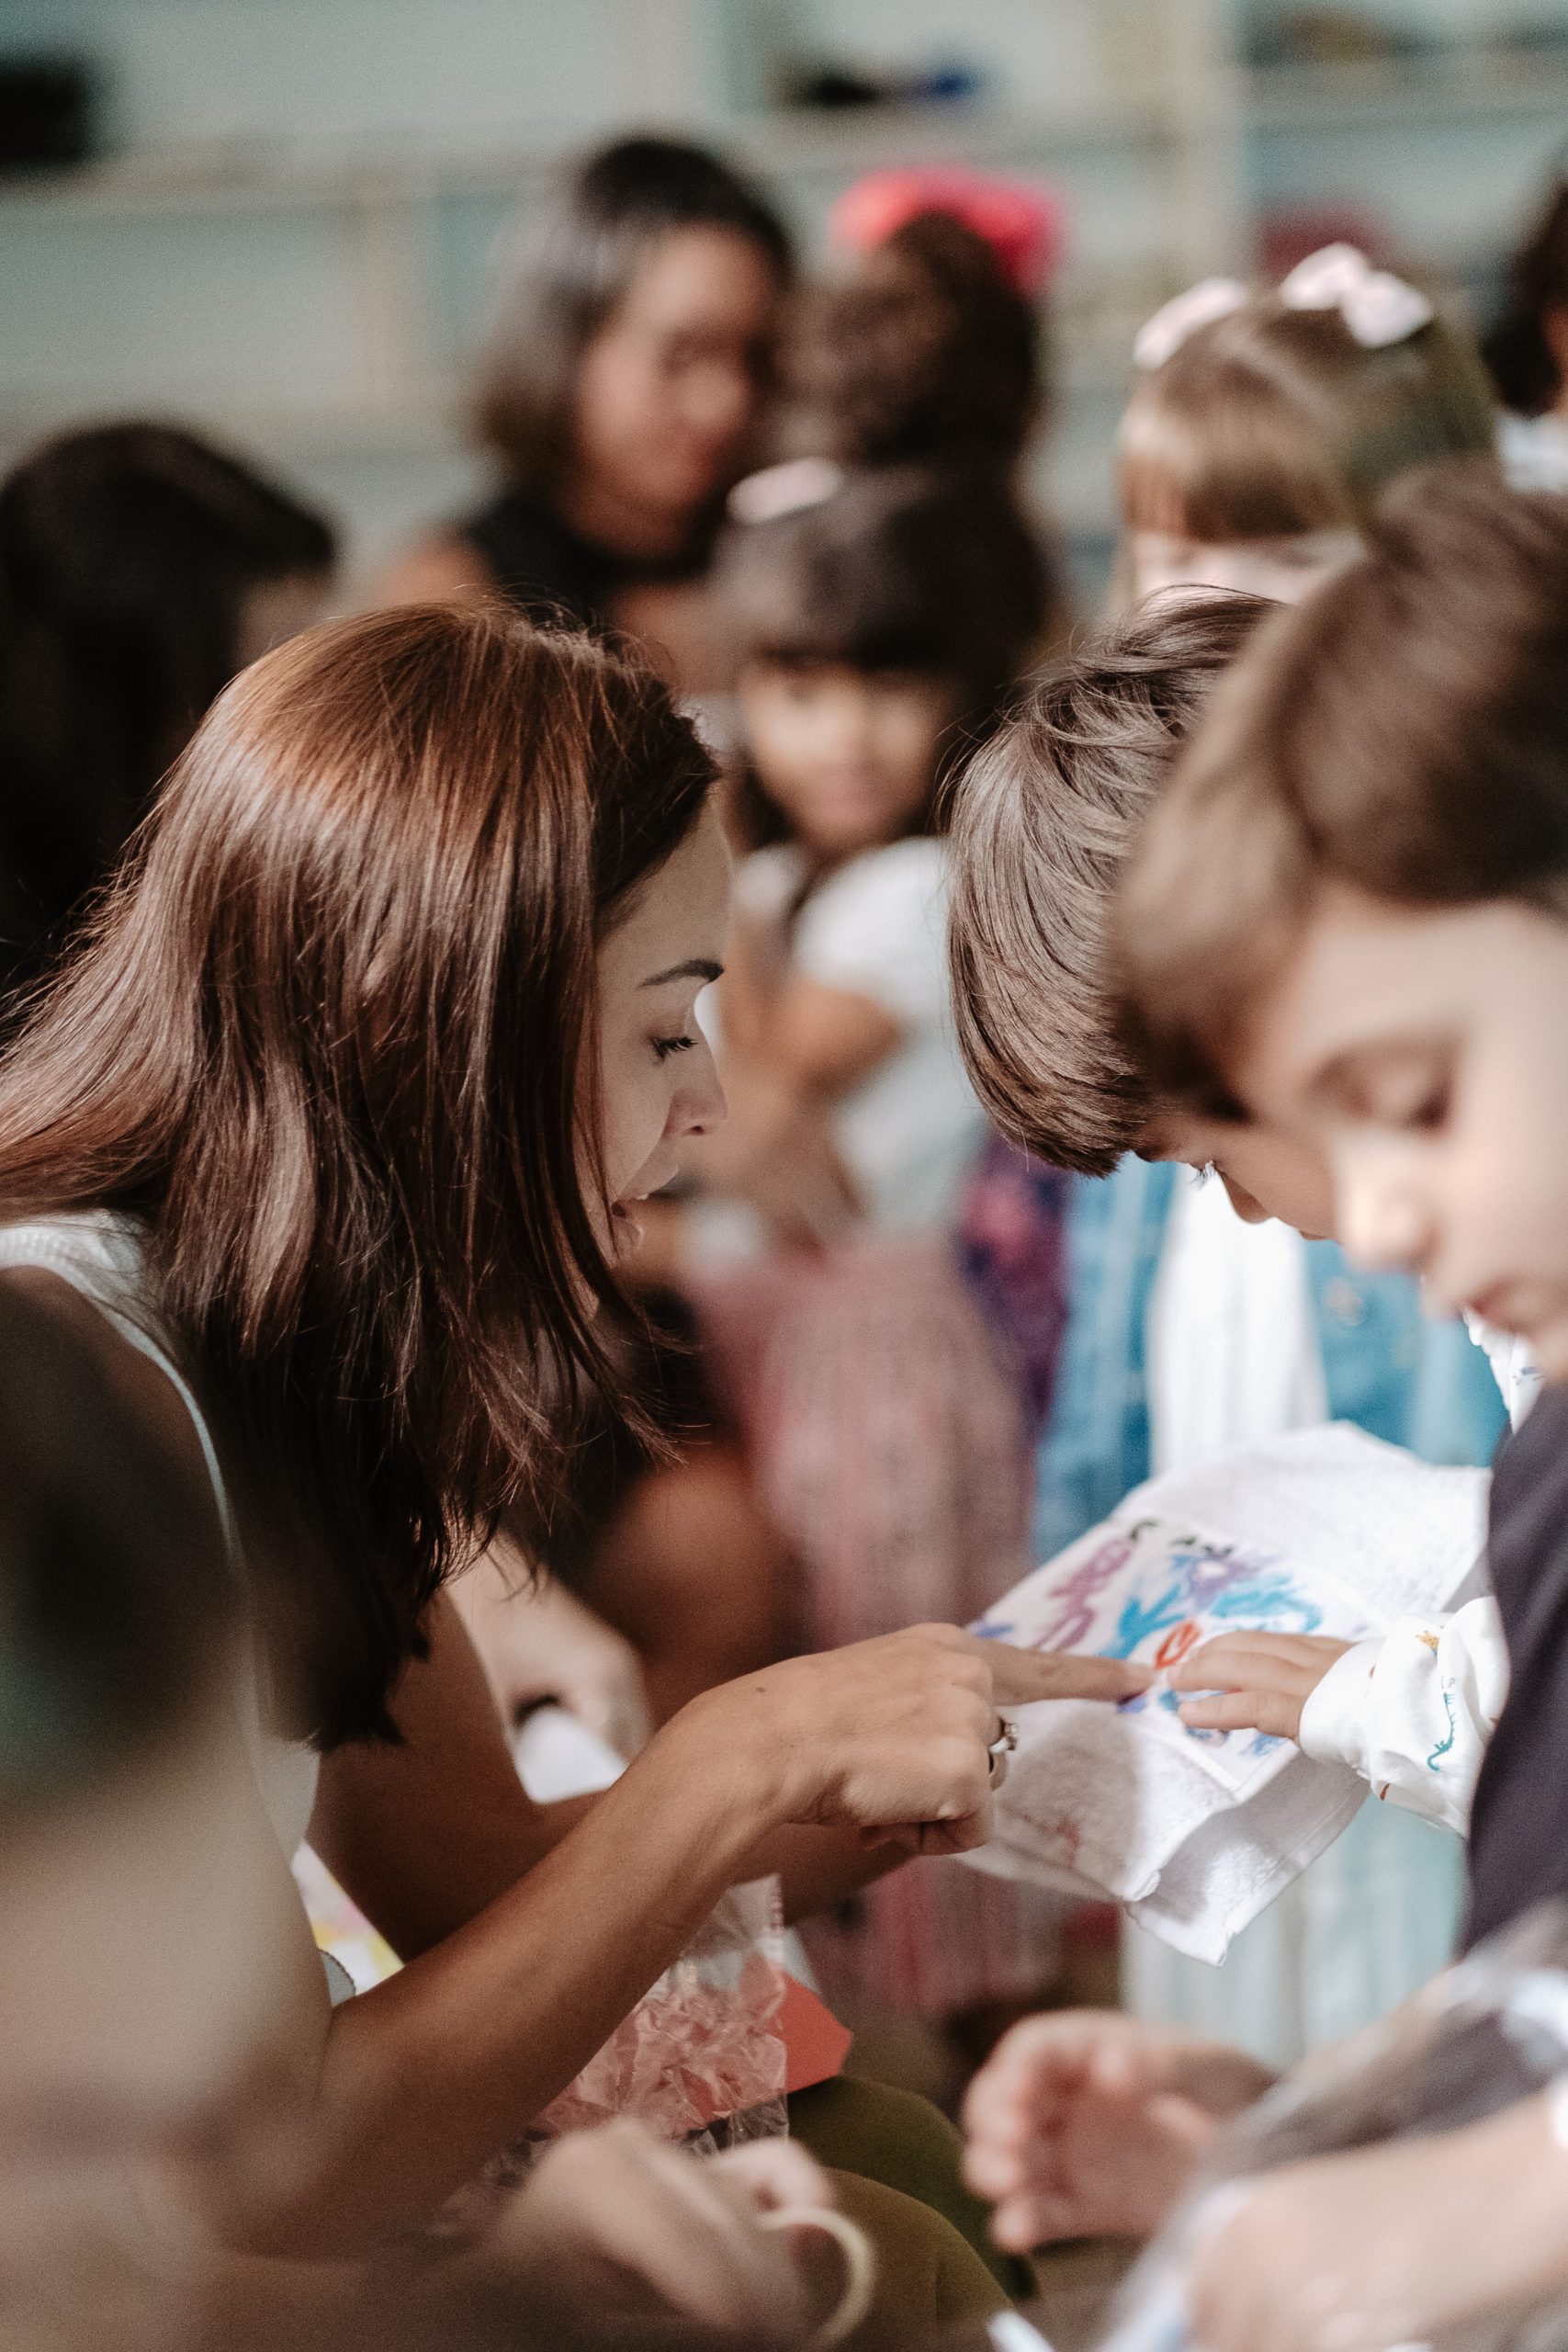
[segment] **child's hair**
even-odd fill
[[[0,1286],[0,1829],[37,1805],[69,1794],[180,1731],[216,1680],[239,1607],[211,1496],[134,1415],[66,1311],[49,1312],[10,1283]]]
[[[789,232],[762,194],[718,157],[685,141],[637,135],[614,142],[586,158],[563,182],[553,204],[525,244],[486,347],[475,412],[479,438],[500,457],[513,482],[547,494],[557,489],[571,459],[575,391],[582,354],[622,301],[639,270],[664,235],[691,228],[724,230],[749,241],[759,252],[783,288],[794,275]]]
[[[1332,880],[1407,905],[1460,905],[1499,897],[1568,915],[1568,500],[1502,492],[1489,474],[1446,469],[1407,486],[1372,526],[1370,553],[1267,628],[1215,697],[1210,716],[1146,827],[1122,896],[1117,922],[1119,965],[1133,1012],[1137,1049],[1161,1089],[1224,1105],[1224,1063],[1246,1015],[1291,953],[1317,888]]]
[[[978,481],[901,467],[825,475],[833,487],[783,514],[731,528],[720,548],[716,593],[740,661],[804,668],[835,663],[867,673],[906,672],[943,678],[954,686],[955,711],[932,782],[932,809],[944,761],[990,725],[1029,663],[1044,619],[1043,568],[1037,545],[1004,493]],[[784,831],[783,817],[753,776],[741,786],[739,815],[753,845]],[[927,808],[912,829],[929,830],[933,810]]]
[[[781,357],[784,381],[781,443],[790,452],[827,456],[845,464],[957,466],[1011,473],[1045,404],[1039,317],[985,238],[946,210],[920,212],[857,260],[852,274],[803,294]]]
[[[1364,528],[1384,487],[1411,468],[1492,451],[1494,422],[1484,369],[1468,335],[1436,314],[1398,340],[1371,348],[1357,338],[1339,308],[1296,308],[1276,290],[1253,296],[1188,333],[1167,356],[1141,371],[1119,430],[1118,462],[1121,511],[1127,529],[1175,533],[1213,544]]]
[[[309,632],[253,664],[221,696],[192,741],[93,931],[0,1065],[0,1217],[110,1208],[140,1218],[164,1317],[244,1501],[277,1537],[284,1639],[304,1663],[309,1727],[326,1742],[387,1731],[386,1702],[438,1586],[518,1502],[547,1514],[566,1471],[554,1403],[589,1381],[633,1413],[594,1309],[621,1297],[596,1235],[597,1112],[583,1078],[596,1068],[597,944],[703,817],[714,766],[660,681],[584,639],[547,633],[502,608],[408,607]]]
[[[240,663],[244,600],[261,585],[297,576],[326,575],[334,561],[334,535],[321,517],[246,464],[182,429],[140,422],[62,433],[23,458],[0,488],[0,886],[6,900],[0,921],[11,956],[24,964],[117,856],[166,768]]]
[[[1483,344],[1483,356],[1504,406],[1520,415],[1537,415],[1554,406],[1562,390],[1562,367],[1544,330],[1544,313],[1551,308],[1568,315],[1568,177],[1558,175],[1526,240],[1509,262],[1503,308]]]
[[[1090,1175],[1108,1174],[1147,1124],[1150,1088],[1122,1040],[1109,961],[1109,933],[1117,884],[1135,840],[1213,687],[1270,607],[1263,599],[1216,592],[1154,599],[1050,670],[963,775],[950,809],[952,893],[949,936],[958,1037],[972,1081],[998,1129],[1039,1157]]]

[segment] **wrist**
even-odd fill
[[[689,1781],[720,1795],[727,1825],[752,1842],[801,1817],[790,1780],[788,1743],[769,1738],[766,1697],[749,1681],[721,1685],[689,1701],[660,1731],[654,1747],[667,1747]]]

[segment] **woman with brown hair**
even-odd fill
[[[310,2252],[352,2249],[424,2221],[562,2089],[734,1883],[784,1866],[801,1908],[915,1850],[961,1849],[985,1838],[999,1704],[1060,1694],[1120,1696],[1127,1679],[1103,1662],[1036,1659],[932,1627],[768,1669],[685,1707],[604,1796],[543,1815],[520,1791],[488,1691],[443,1589],[510,1517],[547,1523],[560,1491],[574,1396],[590,1384],[617,1394],[605,1333],[640,1200],[670,1180],[681,1140],[721,1118],[724,1102],[693,1010],[720,966],[730,888],[706,756],[655,679],[580,639],[547,635],[503,613],[424,608],[365,618],[299,638],[241,674],[198,729],[91,934],[0,1067],[0,1264],[93,1328],[116,1379],[142,1386],[200,1447],[255,1605],[253,1747],[285,1861],[309,1824],[311,1843],[408,1964],[392,1980],[332,2013],[305,1928],[276,2063],[308,2086],[309,2126],[236,2193],[227,2226],[243,2242]]]
[[[502,594],[538,617],[567,616],[595,628],[613,627],[660,646],[685,690],[699,693],[726,681],[701,592],[726,491],[744,468],[770,371],[777,308],[794,268],[787,233],[762,197],[716,157],[682,142],[640,136],[615,142],[583,162],[521,243],[482,360],[473,415],[479,439],[499,464],[502,483],[483,507],[408,551],[381,585],[381,603]]]

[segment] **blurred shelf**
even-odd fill
[[[1427,125],[1442,130],[1462,120],[1509,119],[1560,113],[1568,137],[1568,49],[1541,52],[1475,51],[1426,58],[1395,59],[1331,67],[1280,66],[1255,69],[1241,77],[1240,118],[1244,130],[1264,133],[1365,130]]]
[[[286,148],[245,142],[132,152],[68,169],[16,175],[0,180],[0,204],[98,211],[260,209],[375,201],[396,194],[418,200],[436,194],[520,195],[542,183],[587,143],[586,135],[497,143],[372,142],[343,149]],[[1168,100],[1122,95],[1057,111],[947,107],[861,108],[822,115],[782,111],[693,126],[694,131],[764,175],[848,175],[918,155],[921,160],[999,163],[1088,146],[1134,144],[1175,136],[1180,126]]]

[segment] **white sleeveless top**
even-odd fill
[[[32,1267],[54,1272],[99,1309],[125,1340],[155,1364],[171,1383],[187,1410],[201,1445],[231,1558],[243,1579],[246,1571],[218,1455],[200,1408],[175,1363],[149,1292],[140,1242],[133,1222],[107,1212],[69,1214],[29,1224],[0,1226],[0,1269]],[[246,1650],[237,1696],[242,1729],[263,1803],[287,1858],[303,1842],[315,1798],[321,1759],[308,1745],[283,1737],[273,1726],[265,1663],[254,1642]]]

